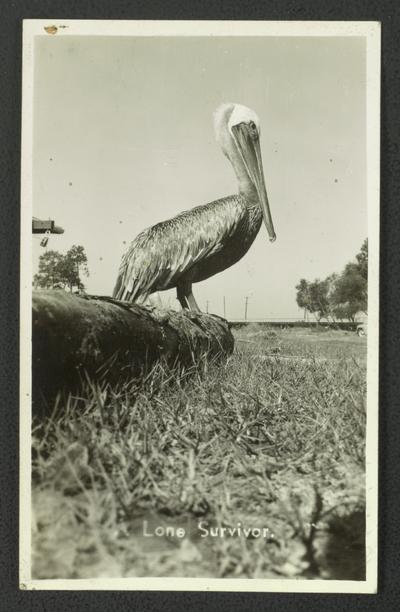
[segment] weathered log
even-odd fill
[[[71,295],[59,289],[33,292],[32,357],[33,402],[42,404],[41,399],[51,400],[60,391],[73,391],[78,389],[81,382],[88,377],[92,380],[101,379],[113,384],[145,375],[156,362],[161,360],[171,367],[179,364],[184,367],[192,365],[205,356],[209,358],[226,356],[233,351],[234,341],[227,321],[215,315],[191,312],[161,311],[128,304],[107,297]]]

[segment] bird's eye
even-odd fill
[[[252,130],[256,130],[256,124],[252,121],[249,122],[249,126]]]

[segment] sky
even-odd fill
[[[270,244],[264,224],[248,253],[236,265],[192,287],[200,308],[222,315],[224,295],[228,319],[243,318],[247,295],[249,319],[302,317],[296,303],[296,285],[301,277],[310,280],[338,272],[355,256],[367,234],[366,173],[366,76],[365,39],[357,37],[248,37],[154,37],[36,36],[34,55],[33,215],[43,219],[51,218],[64,228],[65,234],[51,236],[47,248],[66,252],[74,243],[86,247],[90,276],[84,280],[88,294],[111,295],[122,255],[139,231],[190,208],[237,192],[237,181],[228,160],[224,157],[214,136],[212,114],[222,102],[238,102],[255,110],[260,119],[264,173],[277,240]],[[45,251],[36,235],[33,240],[33,267],[36,272],[39,256]],[[161,293],[163,304],[178,307],[174,290]]]

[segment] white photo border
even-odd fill
[[[20,330],[20,468],[19,569],[20,589],[35,590],[86,590],[217,591],[319,593],[377,593],[378,501],[378,396],[379,374],[379,245],[380,223],[379,199],[380,175],[380,23],[363,21],[153,21],[53,20],[23,20],[22,138],[21,173]],[[331,37],[366,37],[367,103],[367,195],[369,252],[368,291],[366,478],[367,503],[366,508],[366,579],[362,581],[336,580],[189,578],[165,577],[31,580],[31,330],[32,284],[32,177],[34,56],[34,41],[37,36],[196,36]],[[45,28],[56,26],[55,34],[48,34]]]

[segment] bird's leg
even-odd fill
[[[189,305],[190,310],[195,311],[200,311],[200,309],[194,297],[192,290],[192,286],[190,284],[189,294],[188,292],[187,298]]]
[[[177,285],[177,298],[179,301],[181,305],[182,309],[189,309],[189,305],[187,297],[186,286],[182,284],[178,284],[180,285]]]
[[[188,309],[192,311],[200,311],[200,310],[192,292],[192,284],[187,282],[177,285],[177,297],[183,309]]]

